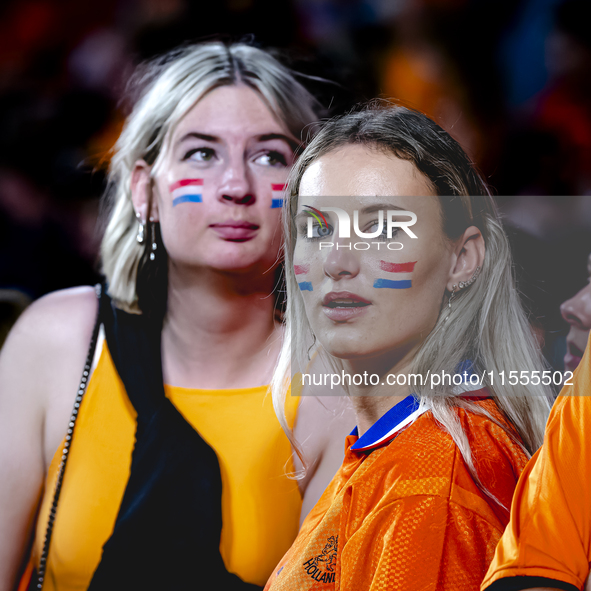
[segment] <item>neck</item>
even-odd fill
[[[408,394],[404,395],[398,395],[383,397],[354,397],[352,399],[357,421],[358,434],[360,438],[368,429],[397,404],[406,398]]]
[[[413,347],[401,353],[393,362],[391,351],[387,355],[370,358],[343,360],[345,374],[363,376],[362,385],[347,387],[355,409],[359,436],[366,432],[372,425],[392,408],[412,393],[412,383],[410,386],[408,377],[416,351]],[[372,375],[374,383],[378,381],[376,385],[371,384]]]
[[[258,386],[268,382],[270,373],[275,363],[280,344],[280,332],[274,320],[274,272],[234,274],[208,269],[196,271],[180,269],[170,262],[167,313],[162,334],[162,350],[164,375],[166,383],[189,388],[230,388]]]

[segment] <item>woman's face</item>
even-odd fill
[[[172,134],[165,155],[154,171],[153,192],[155,202],[152,213],[160,222],[163,241],[173,264],[208,267],[229,271],[266,271],[276,263],[281,242],[280,221],[283,185],[293,161],[293,149],[297,143],[282,123],[277,120],[257,93],[245,85],[219,87],[209,92],[184,116]]]
[[[452,245],[443,235],[439,200],[426,178],[409,162],[363,146],[349,145],[317,159],[304,173],[301,183],[296,223],[298,232],[294,255],[294,267],[311,327],[323,347],[334,356],[347,359],[392,355],[394,360],[410,359],[435,325],[455,259]],[[381,237],[367,240],[358,237],[353,228],[354,210],[359,211],[359,230],[368,233],[378,229],[378,211],[396,210],[416,213],[416,223],[409,228],[418,238],[412,238],[403,230],[394,228],[391,240],[386,237],[386,223]],[[314,220],[314,238],[307,238],[308,214],[305,208],[339,207],[347,212],[351,221],[351,238],[338,238],[339,220],[333,212],[323,212],[329,228]],[[409,221],[409,216],[395,214],[393,220]],[[368,242],[371,247],[359,246],[358,242]]]
[[[564,359],[566,369],[572,371],[579,365],[587,344],[591,327],[591,255],[589,255],[588,261],[589,283],[575,295],[561,305],[561,313],[565,320],[570,324],[570,328],[567,338],[567,353]]]

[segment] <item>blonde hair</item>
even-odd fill
[[[219,42],[209,42],[180,48],[140,67],[132,80],[131,89],[140,88],[139,96],[116,144],[110,166],[109,184],[105,197],[109,219],[101,246],[102,269],[108,281],[109,293],[121,306],[130,311],[140,312],[138,304],[138,267],[146,257],[149,239],[144,247],[136,241],[137,223],[131,197],[131,177],[136,161],[143,159],[155,169],[166,150],[167,140],[181,119],[206,93],[220,86],[244,84],[258,92],[278,120],[283,122],[295,138],[300,138],[304,127],[317,120],[320,106],[316,100],[295,78],[295,74],[262,49],[240,43],[228,45]],[[165,270],[157,281],[167,283]],[[166,291],[166,284],[151,287]],[[167,261],[159,250],[160,264]]]
[[[287,191],[289,196],[283,211],[287,299],[285,340],[272,382],[273,403],[280,422],[301,458],[301,451],[288,427],[284,410],[285,398],[291,379],[291,359],[300,367],[305,367],[310,342],[315,338],[307,318],[303,300],[293,269],[293,255],[297,233],[294,220],[297,211],[300,182],[305,171],[318,158],[347,144],[360,144],[412,162],[431,183],[440,200],[443,230],[448,239],[458,238],[471,225],[479,227],[486,245],[486,256],[479,276],[473,284],[457,293],[450,313],[447,304],[450,296],[444,296],[436,326],[424,341],[413,362],[410,372],[422,374],[446,372],[453,375],[460,364],[470,359],[474,372],[506,372],[520,368],[544,370],[544,361],[528,323],[514,284],[509,243],[501,225],[496,207],[487,187],[458,143],[441,128],[423,114],[385,102],[372,102],[359,111],[328,121],[306,148],[290,174]],[[485,373],[484,382],[503,414],[515,428],[527,453],[531,454],[541,445],[552,394],[545,386],[501,384],[499,378],[492,383]],[[487,416],[506,431],[505,426],[475,403],[459,397],[443,385],[432,390],[424,384],[416,388],[415,395],[453,439],[477,482],[478,476],[473,463],[470,446],[457,415],[456,408],[461,407]]]

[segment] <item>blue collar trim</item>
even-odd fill
[[[399,430],[409,425],[421,414],[428,409],[419,410],[419,402],[412,394],[404,399],[393,407],[366,431],[350,448],[352,451],[367,451],[375,449],[389,443],[396,435]],[[357,435],[358,431],[357,426],[350,435]]]

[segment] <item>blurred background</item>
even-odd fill
[[[99,201],[104,188],[109,155],[127,113],[124,89],[135,64],[184,42],[222,35],[226,39],[248,39],[262,47],[273,47],[298,71],[335,81],[335,85],[311,80],[307,84],[336,115],[359,101],[376,97],[394,98],[431,116],[463,145],[493,187],[511,235],[520,290],[549,361],[561,370],[568,324],[560,317],[559,305],[582,288],[588,278],[587,258],[591,250],[591,39],[591,2],[584,0],[223,0],[211,2],[184,0],[102,0],[94,3],[75,0],[5,0],[0,6],[0,344],[10,324],[26,304],[52,290],[100,281],[97,270]]]

